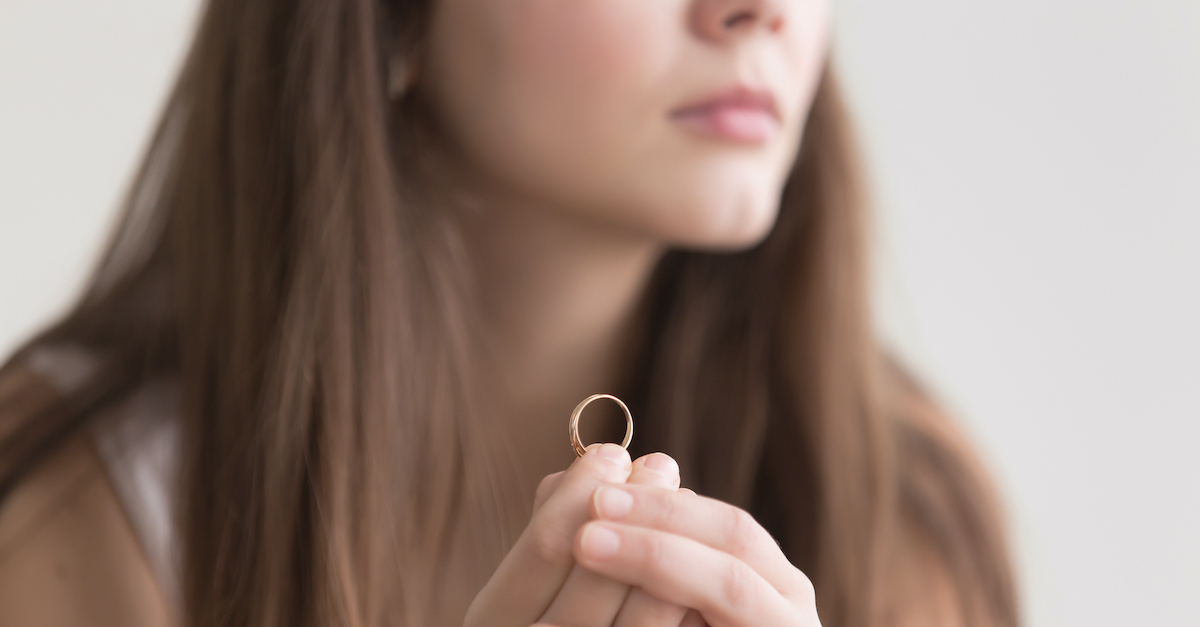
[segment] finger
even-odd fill
[[[590,516],[589,501],[596,488],[604,483],[622,483],[628,478],[632,463],[626,450],[616,444],[606,444],[590,450],[572,464],[560,479],[556,488],[546,499],[488,582],[476,597],[467,612],[466,625],[518,625],[524,627],[535,623],[549,605],[573,566],[572,543],[578,529]]]
[[[677,462],[672,458],[664,453],[652,453],[643,456],[634,461],[631,475],[627,482],[630,483],[678,488],[679,482],[679,468]],[[543,477],[536,490],[533,511],[536,512],[550,495],[555,491],[566,471],[560,471]],[[696,494],[691,489],[679,488],[691,494]]]
[[[593,515],[597,518],[650,528],[689,538],[719,551],[727,553],[751,567],[787,598],[801,600],[811,596],[811,583],[805,575],[792,565],[775,540],[750,514],[741,509],[715,499],[630,485],[603,487],[597,490],[592,503]]]
[[[673,458],[664,453],[652,453],[643,456],[634,461],[630,477],[627,483],[639,485],[654,486],[674,490],[678,488],[680,483],[679,466]]]
[[[636,587],[631,588],[613,623],[613,627],[678,627],[688,612],[688,608],[677,605],[655,598],[642,589]]]
[[[653,596],[674,604],[698,610],[707,623],[716,627],[744,627],[752,625],[819,625],[812,602],[794,605],[749,566],[728,554],[685,537],[657,530],[608,522],[590,522],[582,528],[576,539],[575,554],[580,563],[593,571],[629,585],[642,587]]]
[[[548,475],[541,480],[535,491],[535,498],[533,510],[536,513],[541,507],[549,496],[555,492],[562,478],[566,471],[559,471],[559,472]]]
[[[606,578],[576,564],[571,570],[565,582],[540,620],[551,623],[579,627],[607,627],[612,624],[626,602],[630,589],[626,584]],[[628,482],[643,485],[656,489],[667,488],[673,491],[678,484],[678,464],[666,454],[656,453],[641,457],[633,462]],[[677,627],[678,619],[669,627]]]
[[[566,581],[540,620],[545,622],[576,627],[609,627],[622,606],[630,590],[628,585],[610,579],[576,564],[572,568]]]

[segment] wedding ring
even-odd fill
[[[623,401],[611,394],[595,394],[585,399],[575,407],[571,415],[569,426],[569,432],[571,444],[578,456],[583,456],[587,449],[580,440],[578,426],[580,417],[585,407],[595,400],[602,399],[610,399],[618,404],[624,412],[626,419],[626,432],[621,447],[627,448],[632,438],[633,432],[633,419],[630,411]]]

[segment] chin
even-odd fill
[[[762,242],[769,234],[777,220],[786,173],[776,164],[757,159],[727,158],[705,159],[702,164],[688,163],[689,167],[669,170],[654,182],[652,192],[644,197],[658,207],[646,207],[659,217],[659,235],[667,245],[682,248],[733,252],[748,249]]]
[[[735,187],[731,189],[710,189],[701,188],[696,196],[680,200],[674,209],[665,213],[672,217],[661,235],[668,244],[675,247],[720,252],[736,252],[751,248],[762,242],[770,233],[778,216],[780,196],[771,189]]]
[[[707,233],[693,245],[695,248],[713,251],[726,252],[737,252],[752,248],[761,243],[769,234],[774,226],[777,212],[774,208],[772,210],[755,212],[753,216],[746,217],[731,227]]]

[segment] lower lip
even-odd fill
[[[763,143],[775,135],[779,129],[779,124],[776,118],[768,112],[756,107],[734,106],[717,106],[672,114],[671,118],[690,130],[709,137],[738,143],[757,144]]]

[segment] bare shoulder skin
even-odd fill
[[[102,461],[88,436],[83,433],[64,446],[23,481],[0,508],[0,625],[165,627],[174,624],[168,604],[141,549],[137,537],[108,478]],[[45,386],[39,379],[18,374],[3,385]],[[12,423],[13,416],[0,417],[0,426]]]

